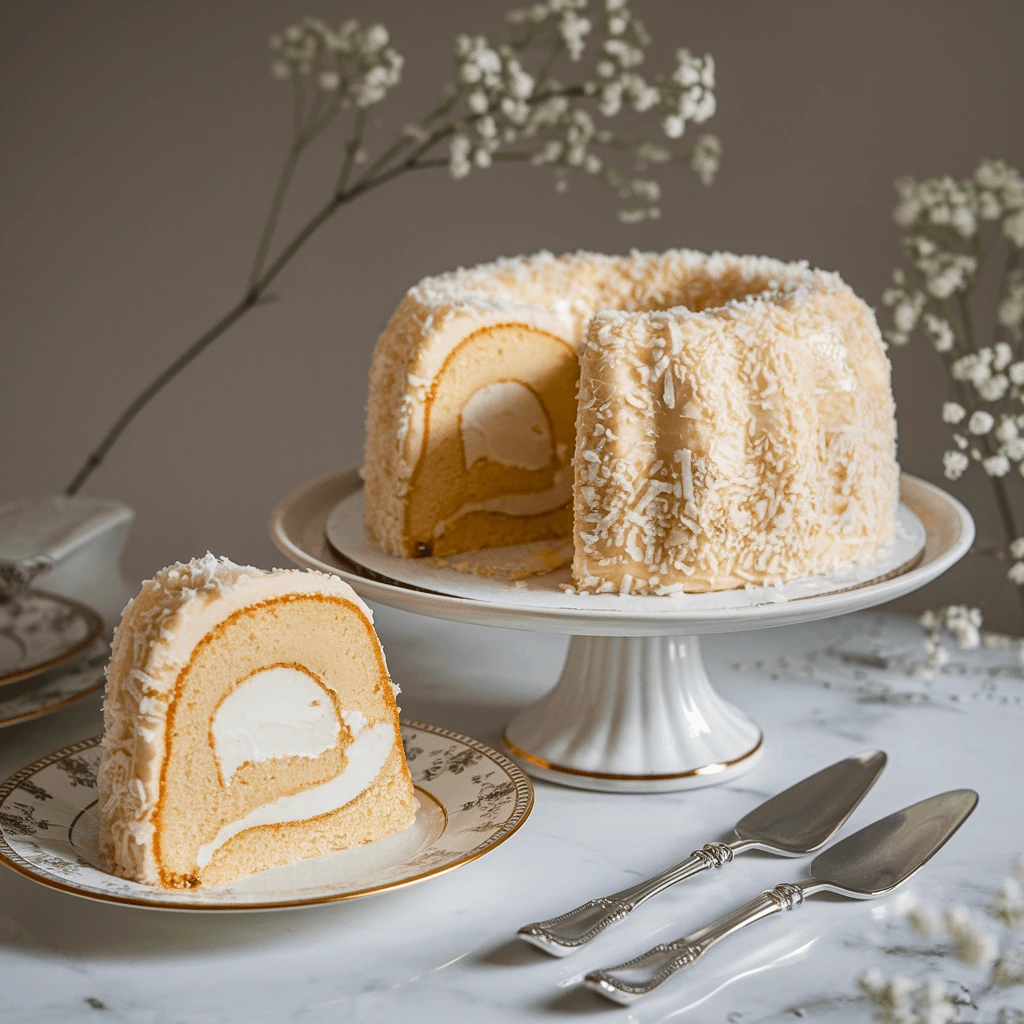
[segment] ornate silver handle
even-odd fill
[[[625,918],[649,898],[680,881],[706,870],[721,867],[732,860],[735,853],[747,845],[738,841],[730,845],[709,843],[682,862],[635,886],[609,896],[592,900],[567,913],[555,918],[530,924],[519,929],[518,934],[520,938],[555,956],[564,956],[583,946],[610,925]]]
[[[673,942],[659,945],[631,960],[615,966],[594,971],[586,975],[584,983],[593,990],[620,1004],[628,1005],[658,987],[682,969],[693,963],[718,941],[751,923],[783,910],[790,910],[802,904],[805,894],[805,885],[783,883],[763,893],[754,900],[716,922]]]

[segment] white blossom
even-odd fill
[[[720,164],[722,148],[719,140],[715,135],[705,134],[699,138],[690,155],[690,165],[697,174],[704,185],[710,185],[713,181]]]
[[[946,401],[942,407],[942,417],[943,421],[949,424],[958,424],[964,419],[966,412],[963,406],[956,402]]]
[[[318,89],[328,93],[341,92],[340,97],[364,108],[381,102],[402,77],[403,57],[390,47],[387,30],[381,24],[372,24],[363,29],[355,20],[346,21],[336,30],[322,20],[309,17],[271,38],[270,45],[277,55],[271,67],[274,76],[281,79],[314,76]]]
[[[979,436],[987,434],[992,428],[995,422],[993,416],[985,410],[980,410],[973,413],[968,421],[968,429],[971,433]]]
[[[876,967],[864,972],[857,981],[859,985],[877,1009],[875,1019],[883,1024],[949,1024],[957,1018],[957,1007],[952,998],[940,981],[933,979],[917,982],[898,975],[887,980]]]
[[[987,457],[982,460],[982,464],[985,471],[989,476],[999,478],[1004,476],[1009,473],[1011,466],[1010,460],[1003,454],[996,455]]]
[[[944,353],[951,351],[954,347],[955,341],[955,335],[952,327],[948,320],[932,313],[924,313],[923,320],[925,327],[937,352]],[[920,294],[920,300],[923,305],[924,297]]]
[[[677,50],[675,70],[667,78],[647,79],[642,70],[652,40],[625,0],[606,0],[602,16],[591,12],[591,0],[542,0],[508,14],[514,29],[506,43],[493,44],[484,36],[460,35],[455,44],[456,78],[452,96],[464,100],[449,149],[449,169],[460,177],[494,163],[500,150],[518,145],[514,156],[553,170],[558,192],[566,189],[574,172],[599,177],[617,193],[622,203],[621,218],[632,222],[660,215],[658,200],[651,198],[651,179],[642,173],[646,164],[666,162],[672,154],[648,141],[625,143],[597,120],[615,118],[626,109],[656,114],[668,138],[680,138],[689,122],[702,123],[715,113],[715,68],[712,56],[695,57],[686,50]],[[712,135],[699,138],[688,154],[689,165],[704,184],[711,183],[720,161],[721,146]],[[588,48],[595,57],[573,87],[565,86],[549,75],[549,61],[561,52],[574,64],[581,64]],[[557,44],[533,75],[526,68],[525,55],[533,40],[546,49],[554,39]],[[634,175],[620,165],[624,159],[633,161]]]
[[[995,436],[1000,442],[1007,443],[1017,438],[1019,433],[1017,425],[1014,419],[1007,416],[1003,416],[995,430]]]
[[[943,916],[947,933],[952,941],[955,955],[960,959],[973,966],[985,966],[994,959],[998,951],[997,944],[992,936],[975,926],[966,907],[958,906],[945,912]]]
[[[1024,584],[1024,561],[1016,561],[1007,572],[1007,577],[1015,584],[1019,586]]]
[[[1020,341],[1024,322],[1024,267],[1017,267],[1007,275],[1004,293],[997,309],[997,316],[1000,324],[1010,330],[1016,339]],[[1017,363],[1010,367],[1011,380],[1018,385],[1024,384],[1024,363]],[[1014,374],[1015,368],[1017,373],[1016,378]]]
[[[969,467],[969,458],[963,452],[951,450],[947,450],[943,456],[943,466],[944,476],[948,479],[952,481],[958,480]]]
[[[935,923],[931,912],[926,908],[919,905],[915,905],[908,911],[907,916],[908,921],[913,929],[920,934],[926,936],[930,935],[935,929]]]
[[[978,393],[986,402],[997,402],[1006,395],[1010,385],[1009,378],[1003,374],[996,374],[981,381],[977,386]]]
[[[1017,927],[1024,923],[1024,860],[1017,858],[1013,866],[1013,874],[1005,879],[996,893],[995,898],[989,909],[991,915],[1009,927]]]

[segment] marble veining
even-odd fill
[[[260,915],[190,916],[94,904],[43,887],[0,869],[0,1019],[34,1024],[62,1020],[219,1024],[223,1022],[446,1022],[581,1021],[865,1024],[873,1013],[855,981],[868,966],[913,977],[931,972],[947,981],[979,986],[982,977],[949,956],[947,944],[915,935],[904,921],[909,906],[965,904],[978,915],[1024,845],[1020,792],[1024,677],[1015,649],[958,653],[931,681],[907,673],[922,635],[913,621],[877,612],[812,625],[706,638],[704,656],[720,693],[750,715],[765,731],[765,757],[749,774],[723,786],[681,793],[625,795],[578,791],[538,782],[534,814],[518,834],[485,858],[427,883],[353,903]],[[560,913],[654,873],[722,834],[766,796],[838,758],[870,746],[887,750],[890,764],[842,834],[926,795],[963,785],[977,789],[982,801],[967,825],[909,885],[886,899],[865,903],[817,900],[753,926],[706,955],[687,975],[627,1010],[614,1008],[577,984],[585,973],[670,941],[777,884],[801,877],[807,863],[752,855],[722,872],[708,872],[663,893],[573,957],[556,961],[512,938],[518,925]],[[506,719],[554,684],[565,652],[566,638],[456,625],[379,608],[376,619],[407,716],[449,727],[495,746]],[[0,755],[0,776],[98,729],[98,700],[92,696],[58,715],[6,729]],[[1004,991],[1001,1005],[1024,1009],[1024,987]],[[437,770],[476,771],[439,751]]]

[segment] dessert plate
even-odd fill
[[[110,654],[109,642],[98,638],[88,649],[72,660],[15,684],[0,689],[0,728],[12,725],[56,711],[86,697],[102,688],[105,680],[104,669]]]
[[[42,884],[86,898],[135,906],[184,911],[247,911],[309,906],[376,894],[428,879],[475,860],[500,844],[520,827],[532,810],[533,792],[530,781],[512,761],[480,742],[436,726],[403,719],[402,735],[419,805],[415,822],[408,830],[361,847],[287,865],[218,886],[191,890],[167,890],[114,877],[98,868],[96,771],[100,760],[100,736],[86,739],[57,751],[18,771],[0,787],[0,862]]]
[[[24,590],[0,601],[0,686],[23,679],[70,659],[97,639],[103,631],[103,622],[96,612],[67,598],[38,591]]]

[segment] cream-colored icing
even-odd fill
[[[549,421],[540,399],[529,387],[516,380],[500,380],[483,386],[473,393],[463,407],[460,418],[465,463],[467,470],[481,459],[529,470],[537,470],[549,465],[553,455],[553,440]]]
[[[238,769],[247,762],[255,763],[282,757],[314,758],[336,745],[340,724],[334,703],[319,684],[307,673],[288,666],[276,666],[258,672],[239,683],[218,706],[211,723],[214,751],[223,781],[229,784]]]
[[[515,493],[496,496],[482,501],[465,503],[451,516],[439,522],[435,527],[434,536],[440,538],[451,523],[472,512],[493,512],[519,516],[537,515],[554,510],[566,504],[572,498],[573,476],[572,465],[560,467],[556,472],[552,486],[544,491]]]
[[[888,362],[873,315],[837,275],[771,259],[674,250],[614,257],[591,253],[517,257],[426,279],[409,291],[378,342],[371,371],[365,463],[367,529],[374,542],[393,554],[405,554],[405,511],[412,473],[423,452],[425,411],[434,380],[449,354],[471,334],[491,325],[517,323],[548,332],[576,347],[584,366],[577,432],[575,503],[576,583],[582,590],[663,593],[770,582],[868,560],[892,532],[899,486]],[[452,519],[478,509],[535,515],[537,500],[529,496],[524,511],[505,499],[464,507]],[[788,376],[786,400],[779,395],[788,364],[806,369],[807,381]],[[686,461],[675,461],[672,454],[686,449]]]
[[[199,847],[197,863],[201,869],[209,863],[218,849],[239,833],[254,827],[302,821],[339,809],[354,799],[370,786],[387,760],[395,743],[395,729],[387,722],[360,731],[345,751],[347,763],[339,774],[326,782],[294,794],[286,795],[255,809],[239,819],[222,826],[213,840]]]
[[[345,582],[334,576],[307,570],[278,570],[269,572],[243,565],[209,555],[167,567],[143,584],[139,594],[125,607],[121,624],[115,630],[105,692],[103,753],[98,774],[101,857],[127,876],[159,885],[160,879],[154,853],[152,816],[159,796],[160,775],[166,751],[166,723],[168,706],[176,680],[198,644],[214,627],[242,609],[264,601],[291,595],[322,594],[350,601],[372,624],[372,612]]]

